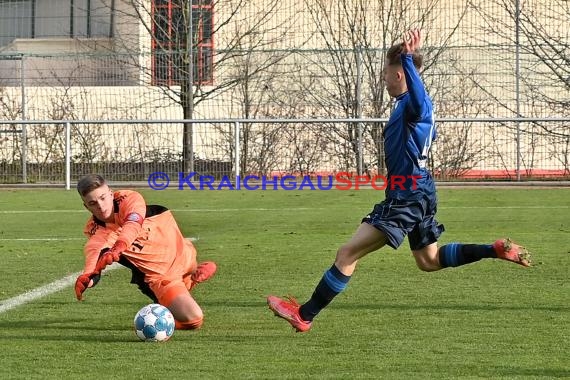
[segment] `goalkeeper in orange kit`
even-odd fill
[[[76,185],[85,207],[93,214],[88,221],[84,231],[88,239],[84,249],[85,263],[83,273],[76,279],[75,290],[77,300],[82,300],[84,291],[98,283],[103,269],[115,261],[132,270],[131,283],[137,284],[140,290],[154,301],[168,308],[176,320],[176,329],[195,329],[201,327],[203,320],[203,312],[189,292],[195,284],[205,281],[214,275],[217,265],[212,262],[196,263],[196,251],[192,243],[184,238],[171,212],[166,207],[155,205],[147,205],[141,194],[135,191],[127,190],[112,191],[101,176],[93,174],[83,177]]]

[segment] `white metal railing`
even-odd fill
[[[72,124],[92,124],[96,125],[107,124],[120,124],[124,125],[135,124],[224,124],[233,125],[234,137],[233,146],[234,152],[234,174],[237,178],[240,174],[240,135],[242,125],[246,123],[251,124],[267,123],[284,124],[309,124],[313,123],[358,124],[358,136],[362,136],[362,126],[367,123],[386,123],[388,118],[337,118],[325,119],[303,118],[294,119],[272,118],[249,119],[243,118],[229,118],[225,119],[159,119],[147,120],[143,119],[87,120],[0,120],[0,125],[23,125],[20,129],[8,131],[0,129],[2,133],[22,133],[22,174],[23,182],[26,183],[26,127],[33,125],[65,125],[65,189],[71,189],[71,160],[72,156],[71,141]],[[565,133],[570,137],[570,117],[507,117],[461,118],[437,118],[435,123],[515,123],[517,136],[520,136],[520,124],[525,123],[569,123]],[[517,181],[520,181],[521,163],[521,155],[520,138],[516,138],[516,165]],[[362,154],[359,154],[357,165],[359,169],[363,168]],[[362,153],[362,139],[358,138],[358,151]]]

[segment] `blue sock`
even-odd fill
[[[497,257],[496,253],[492,245],[463,244],[459,243],[450,243],[452,244],[445,245],[439,248],[439,260],[442,268],[451,267],[456,267],[478,261],[484,258],[490,258]]]
[[[315,316],[333,300],[333,298],[345,289],[351,276],[347,276],[341,273],[335,265],[333,264],[330,269],[325,272],[322,278],[316,287],[310,299],[300,307],[299,312],[302,319],[306,321],[312,321]]]

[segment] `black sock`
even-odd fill
[[[497,257],[496,253],[492,245],[463,244],[457,243],[450,243],[452,244],[445,245],[439,248],[439,260],[442,268],[449,267],[455,267],[467,264],[481,260],[483,258],[492,258]]]
[[[299,310],[299,314],[302,319],[306,321],[312,321],[315,316],[332,301],[333,298],[345,289],[351,276],[347,276],[341,273],[333,263],[330,269],[326,271],[314,291],[309,301],[302,305]]]

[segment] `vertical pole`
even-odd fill
[[[70,0],[69,6],[70,4],[69,31],[69,38],[73,38],[74,36],[75,31],[74,30],[74,19],[75,21],[74,12],[74,8],[75,8],[74,4],[74,0]],[[88,9],[87,19],[89,20],[90,14],[89,16],[89,11]],[[91,35],[87,34],[88,37],[91,37],[89,36]]]
[[[27,124],[22,124],[22,144],[21,148],[22,150],[21,154],[22,176],[22,181],[24,184],[27,183]],[[26,89],[25,84],[25,62],[23,54],[20,59],[21,65],[20,64],[21,76],[21,93],[22,121],[27,119]]]
[[[240,123],[241,122],[237,121],[234,124],[234,173],[236,181],[236,187],[237,185],[237,181],[239,180],[240,172]]]
[[[520,108],[520,43],[519,39],[520,33],[520,1],[516,0],[515,3],[516,10],[515,11],[515,41],[516,46],[515,59],[515,78],[516,112],[517,119],[521,117]],[[516,125],[516,178],[517,182],[521,180],[521,130],[520,121],[517,120]]]
[[[111,0],[110,18],[109,21],[110,22],[109,29],[109,38],[113,38],[115,35],[115,11],[116,7],[115,4],[115,0]]]
[[[356,100],[356,115],[358,119],[362,119],[362,46],[357,46],[356,63],[357,69],[356,92],[355,96]],[[362,122],[359,121],[357,125],[357,171],[358,175],[362,175],[364,170],[363,169],[363,127]]]
[[[65,189],[70,191],[71,185],[70,187],[71,177],[71,167],[70,163],[71,159],[71,125],[68,120],[65,124],[65,163],[66,167],[65,171],[66,175],[65,184]]]
[[[86,9],[87,7],[87,18],[86,33],[87,37],[93,37],[92,34],[92,20],[93,14],[91,0],[87,0]]]
[[[189,90],[190,90],[188,94],[190,110],[190,115],[193,119],[193,98],[194,76],[194,40],[195,42],[194,34],[193,5],[193,1],[187,0],[188,8],[188,32],[186,44],[186,48],[188,56]],[[199,7],[196,11],[202,11]]]
[[[188,26],[186,40],[186,52],[188,60],[188,72],[187,85],[185,90],[187,98],[186,105],[187,109],[186,116],[187,119],[193,119],[193,108],[194,70],[194,36],[193,13],[193,1],[189,0],[186,0],[188,22]],[[193,125],[192,121],[191,121],[185,123],[184,130],[186,143],[187,155],[184,159],[187,160],[187,172],[193,172],[195,168],[194,157]]]

